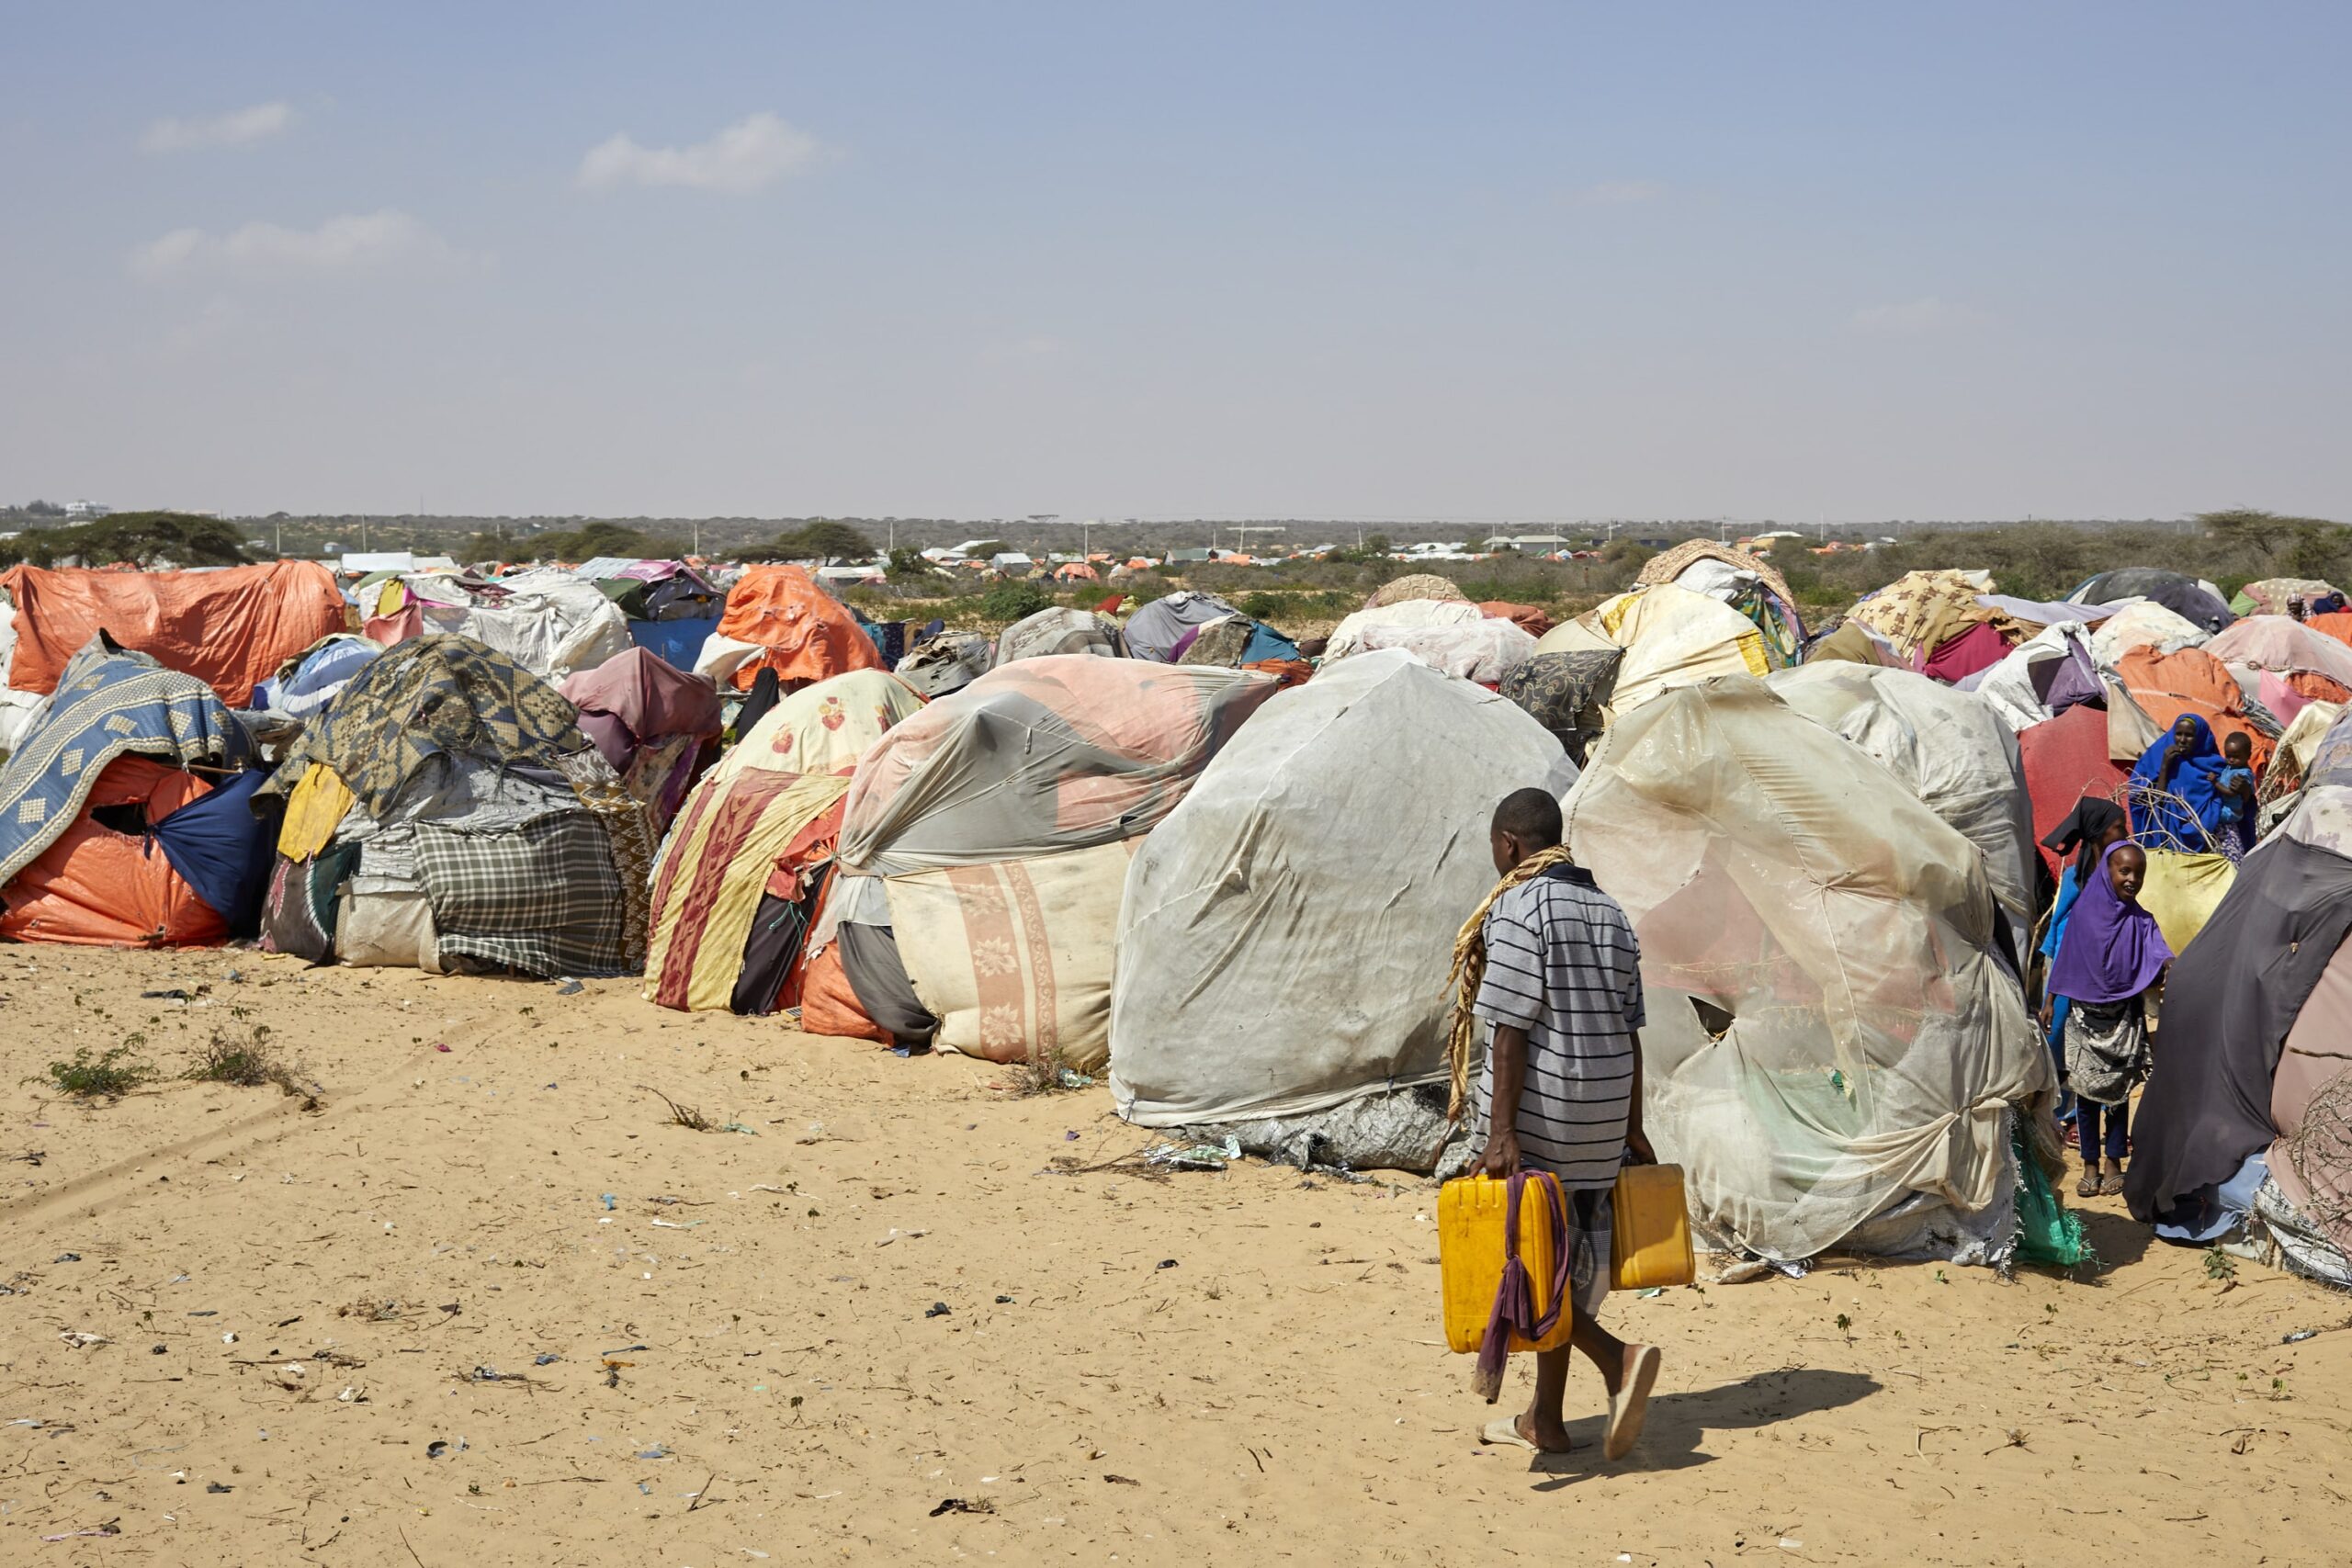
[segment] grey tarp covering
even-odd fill
[[[960,690],[989,671],[994,660],[994,645],[983,634],[947,632],[930,639],[900,661],[895,673],[923,697],[935,699]]]
[[[1991,889],[2009,919],[2012,957],[2023,955],[2036,914],[2035,856],[2030,806],[2015,735],[1989,705],[1975,696],[1910,671],[1833,660],[1774,672],[1766,683],[1794,709],[1856,743],[1904,783],[1935,813],[1971,840],[1982,852]]]
[[[833,928],[842,970],[863,1012],[901,1045],[929,1042],[938,1031],[938,1020],[921,1002],[909,977],[891,928],[844,921]]]
[[[1238,613],[1230,604],[1210,594],[1180,591],[1141,607],[1130,617],[1125,628],[1125,644],[1132,658],[1171,662],[1175,646],[1188,629]]]
[[[1147,832],[1173,807],[1216,750],[1279,685],[1275,678],[1260,673],[1064,654],[1018,660],[906,718],[862,758],[845,806],[838,860],[853,874],[888,876],[947,866],[984,864],[1114,842]]]
[[[1643,1031],[1646,1128],[1662,1158],[1684,1164],[1692,1216],[1710,1234],[1771,1258],[1804,1258],[1838,1245],[1869,1245],[1878,1218],[1922,1193],[1966,1217],[2002,1208],[2014,1176],[2007,1120],[2011,1104],[2041,1105],[2055,1090],[2055,1071],[2013,977],[1994,957],[1996,907],[1978,850],[1858,747],[1798,714],[1753,677],[1729,676],[1665,692],[1616,719],[1567,803],[1569,847],[1631,917],[1641,942],[1649,1024]],[[1719,1036],[1703,1028],[1693,999],[1714,1009]],[[2006,1239],[1969,1255],[1997,1256]]]
[[[1049,606],[1011,625],[999,637],[992,661],[996,667],[1035,657],[1064,654],[1123,657],[1125,651],[1117,624],[1088,611]]]
[[[1185,800],[1142,845],[1128,873],[1112,994],[1110,1087],[1121,1115],[1149,1127],[1302,1116],[1369,1094],[1442,1079],[1450,1005],[1445,981],[1455,931],[1495,882],[1486,829],[1495,805],[1520,787],[1564,788],[1575,773],[1555,739],[1513,704],[1394,650],[1356,655],[1275,698],[1211,763]]]
[[[2297,839],[2291,823],[2248,855],[2200,934],[2175,961],[2166,984],[2154,1070],[2132,1125],[2132,1156],[2126,1173],[2125,1197],[2135,1218],[2201,1229],[2211,1190],[2237,1172],[2247,1157],[2271,1145],[2273,1078],[2285,1039],[2352,925],[2352,859]]]

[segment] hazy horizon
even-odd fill
[[[1855,526],[1895,519],[2166,518],[2238,504],[2352,517],[2352,456],[2339,432],[2352,310],[2336,275],[2347,235],[2346,108],[2333,79],[2352,28],[2341,7],[1676,8],[1207,5],[1147,16],[1077,6],[836,9],[714,6],[659,16],[615,6],[332,11],[293,4],[18,10],[0,129],[0,312],[11,370],[0,393],[0,496],[259,513],[450,516],[1289,519],[1449,525],[1712,518]]]

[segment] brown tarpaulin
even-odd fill
[[[17,566],[0,573],[0,584],[16,604],[17,639],[6,679],[11,688],[44,694],[51,693],[68,660],[102,630],[122,647],[151,655],[168,668],[202,679],[232,707],[248,705],[254,685],[322,637],[345,629],[345,603],[327,570],[312,561],[281,561],[214,571],[136,572]]]

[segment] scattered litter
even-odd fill
[[[83,1348],[109,1342],[107,1337],[92,1332],[63,1330],[60,1336],[62,1342],[73,1348]]]
[[[219,1495],[227,1495],[233,1491],[233,1486],[214,1481],[208,1483],[206,1490],[209,1494]]]
[[[451,1047],[445,1043],[435,1043],[434,1048],[436,1053],[447,1054],[451,1053]]]
[[[679,1222],[660,1218],[656,1218],[650,1222],[653,1226],[664,1228],[693,1228],[707,1222],[700,1220]]]
[[[1640,1290],[1636,1292],[1637,1298],[1645,1299],[1659,1296],[1664,1293],[1664,1287],[1651,1287]]]
[[[1802,1551],[1804,1544],[1801,1540],[1782,1537],[1776,1544],[1783,1551]]]
[[[729,1132],[755,1136],[759,1135],[755,1129],[738,1121],[731,1121],[717,1130],[723,1132]]]
[[[1178,1267],[1178,1260],[1173,1258],[1162,1259],[1157,1266],[1158,1269],[1169,1269]]]
[[[347,1385],[336,1395],[338,1402],[349,1404],[365,1403],[368,1397],[364,1390],[359,1385]]]
[[[428,1444],[426,1453],[427,1460],[437,1460],[453,1453],[461,1453],[467,1451],[469,1445],[462,1437],[453,1442],[446,1439],[436,1439]]]
[[[1141,1483],[1134,1479],[1114,1473],[1104,1473],[1103,1478],[1105,1483],[1133,1486],[1140,1486]]]
[[[579,980],[567,978],[556,987],[556,994],[563,996],[580,994],[585,988]]]
[[[1057,1083],[1063,1089],[1074,1089],[1091,1087],[1095,1081],[1093,1077],[1065,1066],[1058,1069]]]
[[[1070,1142],[1080,1141],[1080,1134],[1075,1130],[1066,1130],[1064,1141]]]
[[[1014,1298],[1007,1294],[998,1294],[995,1299],[996,1304],[1014,1304]]]
[[[121,1533],[116,1521],[109,1521],[103,1525],[94,1528],[47,1535],[40,1538],[46,1542],[55,1542],[77,1538],[89,1537],[109,1538],[118,1536]]]
[[[1220,1171],[1243,1156],[1238,1137],[1229,1134],[1221,1144],[1199,1143],[1190,1145],[1164,1144],[1156,1145],[1145,1154],[1146,1165],[1179,1169]]]
[[[151,1347],[151,1354],[159,1356],[166,1353],[167,1348],[164,1344],[159,1343]]]
[[[78,1262],[82,1260],[81,1256],[76,1253],[69,1251],[61,1254],[53,1261],[58,1264]]]
[[[539,1353],[535,1357],[534,1364],[537,1366],[547,1366],[560,1361],[561,1358],[558,1353]]]
[[[617,1200],[616,1194],[607,1192],[601,1194],[601,1201],[607,1213],[616,1210]]]
[[[926,1311],[924,1314],[926,1318],[933,1318],[950,1314],[951,1309],[943,1302],[934,1302]]]
[[[672,1457],[664,1446],[658,1443],[648,1449],[638,1452],[633,1456],[639,1460],[658,1461]]]
[[[638,1343],[600,1353],[605,1357],[608,1357],[628,1353],[648,1351],[651,1348],[648,1344]]]
[[[172,987],[160,989],[142,991],[141,995],[141,999],[167,999],[184,1001],[190,1000],[190,993],[185,988]]]
[[[930,1513],[929,1517],[937,1517],[949,1513],[981,1515],[993,1515],[997,1511],[993,1502],[987,1499],[967,1499],[956,1497],[948,1497],[941,1501]]]
[[[2323,1331],[2319,1329],[2303,1329],[2282,1337],[2281,1344],[2290,1344],[2299,1343],[2315,1337]]]

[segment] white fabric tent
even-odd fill
[[[558,684],[571,673],[594,669],[633,646],[625,615],[600,589],[562,570],[544,568],[503,580],[497,585],[505,594],[494,603],[471,596],[452,579],[424,576],[406,578],[426,631],[461,633],[509,656],[531,672]]]
[[[1360,654],[1276,696],[1211,762],[1186,798],[1143,844],[1127,874],[1111,1001],[1111,1087],[1119,1114],[1142,1125],[1163,1126],[1305,1115],[1377,1091],[1443,1080],[1450,1003],[1446,981],[1455,931],[1496,881],[1486,829],[1495,805],[1520,787],[1565,788],[1575,773],[1557,741],[1511,702],[1431,669],[1400,649]]]
[[[1608,707],[1613,720],[1666,691],[1724,674],[1763,675],[1769,668],[1762,637],[1756,625],[1736,609],[1705,595],[1667,583],[1608,600],[1587,615],[1555,628],[1536,643],[1537,653],[1614,647],[1624,649]]]
[[[1801,716],[1757,680],[1732,676],[1660,695],[1612,726],[1567,802],[1569,846],[1633,919],[1642,945],[1649,1021],[1644,1032],[1646,1126],[1661,1157],[1685,1166],[1692,1218],[1715,1239],[1774,1258],[1806,1258],[1839,1244],[1995,1260],[2013,1233],[2015,1167],[2008,1142],[2007,1107],[2054,1093],[2054,1069],[2014,980],[1991,954],[1996,908],[1977,849],[1855,745]],[[1713,1034],[1692,999],[1716,1010]]]

